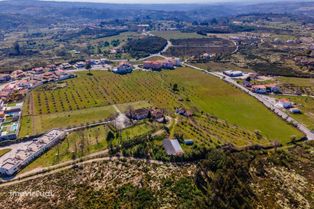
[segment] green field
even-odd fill
[[[85,124],[89,122],[97,122],[103,120],[116,113],[115,109],[110,104],[109,106],[97,107],[80,110],[60,112],[56,113],[49,114],[35,115],[27,115],[22,117],[21,124],[21,129],[19,134],[21,138],[22,137],[29,135],[37,134],[55,128],[64,128],[68,127],[81,125]]]
[[[43,155],[35,160],[22,171],[22,173],[38,168],[46,167],[82,157],[96,152],[102,151],[107,149],[109,143],[106,139],[108,133],[110,129],[106,126],[97,126],[97,127],[85,129],[81,131],[72,132],[60,143],[51,149]],[[148,133],[152,131],[153,127],[147,123],[143,123],[127,129],[122,131],[121,136],[122,141],[129,140],[134,138]],[[118,145],[120,142],[120,136],[118,139],[116,138],[111,141],[112,145]]]
[[[174,115],[174,109],[177,107],[184,107],[192,110],[197,115],[202,115],[203,112],[208,114],[208,116],[214,116],[226,122],[231,128],[236,126],[251,133],[258,131],[264,136],[265,142],[276,140],[286,142],[290,140],[291,135],[301,136],[302,134],[272,113],[256,100],[226,83],[218,79],[188,68],[180,68],[173,71],[164,71],[159,73],[145,72],[134,72],[130,74],[122,76],[108,72],[100,71],[95,71],[93,76],[89,76],[82,72],[78,73],[78,78],[66,81],[67,87],[51,91],[43,91],[43,88],[39,88],[33,91],[30,96],[24,107],[23,115],[23,119],[29,117],[32,124],[35,116],[44,118],[55,118],[63,114],[66,118],[69,111],[88,111],[77,121],[90,119],[97,120],[89,116],[93,111],[89,113],[88,108],[101,107],[116,104],[125,104],[133,102],[145,101],[145,105],[153,106],[164,109],[170,115]],[[236,138],[227,140],[227,137],[221,137],[227,133],[222,133],[213,127],[213,131],[207,131],[209,135],[219,135],[214,138],[220,139],[221,143],[228,142],[236,142]],[[249,143],[256,143],[260,142],[253,137],[249,140],[246,134],[240,134],[238,144],[244,145],[246,140]],[[208,125],[206,119],[195,117],[196,122],[201,123],[197,126]],[[175,83],[178,87],[178,91],[172,91]],[[71,120],[66,123],[66,126],[72,125]],[[65,127],[62,123],[55,126]],[[124,105],[125,109],[129,105]],[[192,129],[192,131],[197,132],[197,130]]]
[[[60,143],[56,146],[51,149],[43,155],[34,161],[21,172],[29,171],[35,168],[41,167],[45,167],[50,166],[83,156],[89,154],[106,149],[108,145],[105,137],[107,134],[109,129],[105,126],[99,126],[94,128],[86,129],[83,131],[74,132],[68,135],[64,141]]]
[[[52,113],[47,114],[25,115],[22,118],[21,123],[21,127],[19,135],[21,137],[41,133],[50,130],[54,128],[69,128],[73,126],[80,126],[84,125],[88,123],[94,123],[102,121],[110,117],[114,117],[117,113],[113,105],[108,105],[106,106],[94,107],[90,107],[85,109],[69,111]],[[129,103],[116,105],[120,111],[124,112],[127,108],[131,107],[135,109],[147,107],[150,105],[144,101],[138,101],[140,102]]]
[[[124,140],[128,139],[132,139],[132,138],[140,136],[153,130],[153,128],[149,125],[145,123],[137,125],[136,126],[125,129],[122,132],[122,139]]]
[[[155,31],[151,33],[153,34],[160,37],[164,38],[168,40],[173,39],[178,39],[195,38],[203,38],[205,37],[196,33],[185,33],[178,31]]]

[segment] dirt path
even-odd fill
[[[117,104],[113,104],[113,108],[118,112],[116,113],[123,114],[121,112],[116,105]]]
[[[32,133],[35,133],[35,126],[34,117],[33,119],[34,115],[34,111],[35,107],[34,106],[33,95],[31,92],[29,95],[29,114],[31,118]]]
[[[78,166],[82,166],[86,164],[89,164],[95,162],[110,161],[114,161],[112,160],[118,161],[121,159],[125,159],[131,162],[131,161],[142,162],[147,162],[149,163],[161,165],[165,162],[153,160],[141,159],[129,157],[128,158],[124,157],[98,157],[100,158],[91,159],[81,162],[75,163],[73,162],[72,164],[68,164],[65,166],[49,171],[46,171],[50,168],[49,167],[42,171],[43,173],[38,174],[33,176],[22,178],[24,179],[20,179],[0,184],[0,187],[3,187],[13,185],[32,180],[42,177],[43,177],[69,169],[74,168]]]

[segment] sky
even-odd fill
[[[135,4],[155,4],[174,3],[184,3],[188,4],[195,3],[213,3],[232,2],[260,2],[260,0],[54,0],[57,1],[64,1],[83,2],[90,2],[109,3],[119,3],[124,4],[122,3]]]

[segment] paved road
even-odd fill
[[[139,61],[143,61],[152,57],[158,56],[163,58],[167,59],[168,57],[161,55],[168,50],[172,45],[172,44],[168,39],[167,44],[164,48],[163,50],[158,53],[154,54],[151,54],[150,56],[143,58],[139,59]]]
[[[212,75],[225,81],[235,86],[258,100],[268,108],[285,120],[290,123],[293,123],[296,127],[297,128],[307,136],[308,140],[314,140],[314,133],[311,132],[306,126],[292,118],[286,113],[279,108],[275,107],[275,105],[274,101],[270,99],[271,98],[265,95],[256,94],[252,92],[243,86],[237,83],[236,81],[229,77],[225,76],[221,73],[217,72],[210,72],[208,71],[192,65],[188,64],[185,63],[184,65],[191,68],[204,72],[204,73]]]
[[[159,54],[162,54],[166,52],[169,48],[173,46],[171,42],[171,40],[170,42],[168,39],[167,44],[165,47]]]
[[[234,54],[238,51],[239,47],[239,46],[236,41],[232,40],[231,40],[234,44],[236,47],[236,49],[230,54]]]

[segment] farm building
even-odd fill
[[[105,65],[106,64],[111,64],[111,61],[105,58],[101,58],[100,60],[101,64]]]
[[[183,154],[184,153],[178,141],[179,140],[173,139],[164,139],[163,142],[163,146],[165,150],[168,155],[174,155],[178,156]]]
[[[177,108],[176,111],[176,113],[186,117],[190,117],[193,116],[193,112],[191,110],[187,110],[183,108]]]
[[[293,107],[293,105],[288,99],[284,98],[282,99],[281,99],[277,102],[275,106],[279,108],[282,108],[289,109]]]
[[[222,73],[230,77],[239,77],[243,76],[243,72],[241,71],[237,71],[227,70],[229,71],[225,71]]]
[[[267,94],[267,90],[265,85],[254,85],[253,87],[252,85],[252,90],[254,93],[261,94]]]
[[[26,76],[26,73],[21,70],[15,70],[17,71],[13,71],[11,74],[11,77],[16,80],[19,79],[20,79]]]
[[[275,84],[267,84],[265,85],[268,92],[271,93],[271,92],[274,93],[280,93],[281,92],[279,87]]]
[[[162,63],[159,61],[144,61],[144,68],[146,69],[150,69],[156,71],[161,70],[162,68]]]
[[[242,84],[244,84],[242,85],[248,88],[251,88],[252,87],[252,83],[251,85],[250,81],[244,80]]]
[[[0,83],[3,83],[9,81],[11,78],[12,77],[8,74],[0,74]]]
[[[50,64],[52,65],[48,65],[46,68],[48,69],[48,71],[52,72],[57,70],[57,66],[53,64]]]
[[[4,112],[7,114],[9,113],[20,112],[22,108],[22,103],[18,103],[20,104],[16,104],[15,106],[9,106],[5,108]]]
[[[40,74],[44,73],[44,68],[43,67],[39,67],[37,68],[33,68],[32,71],[33,74]]]
[[[291,108],[290,111],[291,113],[296,114],[301,114],[302,113],[300,109],[296,108]]]
[[[124,74],[131,73],[133,71],[133,67],[130,63],[126,62],[121,62],[117,68],[113,69],[113,72],[119,74]]]
[[[131,119],[134,120],[142,120],[148,118],[150,113],[150,110],[148,109],[143,108],[143,109],[132,110],[127,113],[126,116]]]
[[[81,62],[77,62],[75,65],[76,68],[85,68],[86,64],[86,62],[80,61]]]
[[[63,63],[60,65],[58,66],[61,67],[63,69],[68,70],[73,68],[73,66],[71,64],[67,63]]]
[[[187,145],[193,145],[194,143],[194,141],[190,139],[186,139],[185,141],[184,139],[184,144]]]
[[[255,93],[261,94],[276,93],[274,94],[280,93],[280,88],[275,84],[267,84],[265,85],[253,85],[252,87],[252,91]]]
[[[174,69],[176,67],[181,66],[181,64],[180,59],[176,58],[177,59],[169,59],[153,61],[144,61],[144,65],[143,65],[145,69],[150,69],[156,71],[158,71],[162,69]]]
[[[151,112],[151,115],[152,119],[153,119],[158,122],[161,123],[167,122],[166,121],[166,119],[164,115],[163,111],[160,111],[162,110],[155,108],[157,109],[153,109],[149,112]]]

